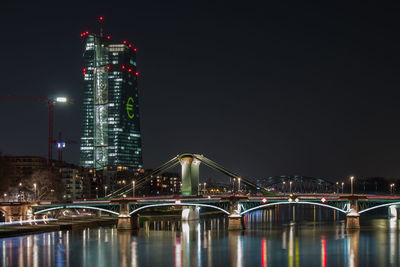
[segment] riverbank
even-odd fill
[[[88,218],[78,217],[80,218],[74,217],[76,218],[67,218],[45,224],[33,224],[1,226],[0,231],[0,238],[17,236],[40,233],[56,231],[71,230],[80,229],[90,227],[95,227],[116,225],[118,221],[118,218],[114,218],[100,217],[102,218],[94,217]]]

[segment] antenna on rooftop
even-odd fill
[[[104,20],[103,16],[101,16],[99,17],[100,31],[100,37],[103,37],[103,18]]]

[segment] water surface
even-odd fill
[[[226,231],[227,219],[223,216],[205,217],[196,222],[184,223],[177,219],[154,220],[145,222],[139,232],[119,232],[113,227],[54,232],[0,239],[0,262],[4,266],[172,266],[307,266],[399,266],[399,221],[385,218],[375,219],[362,218],[362,229],[358,231],[346,232],[344,220],[335,213],[317,217],[310,209],[303,212],[304,217],[290,215],[287,220],[274,218],[275,209],[252,212],[247,218],[247,229],[243,231]],[[298,221],[294,223],[289,222],[294,219]],[[311,216],[311,220],[304,219]]]

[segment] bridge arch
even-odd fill
[[[325,204],[314,202],[298,201],[300,202],[278,202],[265,204],[252,208],[251,208],[240,213],[240,215],[243,215],[249,212],[271,206],[280,205],[294,204],[298,204],[315,205],[325,207],[337,210],[345,214],[349,213],[348,212],[336,207]]]
[[[140,207],[136,209],[129,213],[129,215],[132,215],[136,213],[141,210],[148,208],[154,207],[171,206],[195,206],[206,207],[216,209],[221,211],[229,215],[230,213],[222,208],[216,206],[205,204],[200,203],[196,204],[192,203],[163,203],[159,204],[152,204]]]
[[[50,211],[61,209],[88,209],[100,211],[110,213],[115,215],[119,215],[119,213],[117,212],[101,208],[88,206],[81,206],[71,205],[67,205],[65,206],[61,206],[49,208],[42,210],[34,212],[35,215],[38,214],[44,213]]]
[[[358,212],[359,214],[372,210],[388,206],[396,205],[400,205],[400,202],[394,202],[390,203],[387,203],[372,207],[365,209],[362,210]]]

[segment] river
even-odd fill
[[[276,216],[276,208],[252,212],[247,218],[247,228],[243,231],[227,231],[227,218],[223,216],[204,216],[198,221],[186,223],[176,219],[151,220],[143,222],[139,231],[133,232],[122,232],[113,227],[88,228],[80,230],[53,232],[0,239],[0,261],[3,266],[163,266],[291,266],[323,266],[400,266],[399,252],[400,247],[399,220],[382,217],[361,217],[361,230],[353,231],[346,231],[344,218],[330,212],[322,212],[318,209],[300,209],[296,218],[292,216]]]

